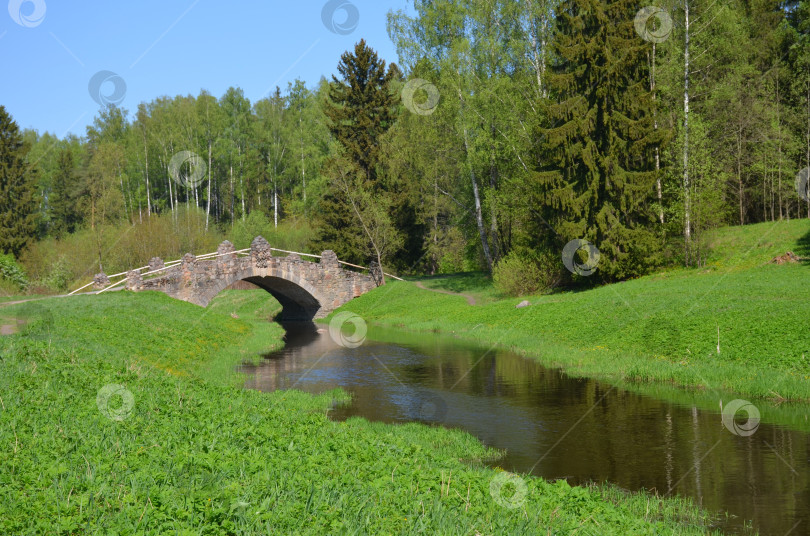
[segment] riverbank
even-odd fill
[[[347,395],[339,391],[313,396],[295,391],[264,393],[238,388],[241,377],[232,371],[235,364],[278,346],[282,334],[279,326],[263,321],[278,309],[262,292],[225,292],[207,310],[154,293],[120,293],[44,301],[5,308],[0,312],[6,318],[27,307],[22,333],[0,338],[0,533],[64,533],[202,532],[209,534],[370,533],[519,534],[544,532],[618,534],[703,534],[710,520],[689,501],[625,493],[612,487],[571,487],[566,483],[510,475],[481,465],[498,454],[463,432],[414,424],[395,426],[352,419],[343,423],[329,421],[328,410]]]
[[[354,312],[372,324],[422,331],[449,333],[487,345],[499,345],[523,353],[575,376],[586,376],[617,384],[665,384],[711,392],[721,401],[726,393],[775,401],[810,401],[810,347],[806,319],[810,317],[810,302],[802,288],[810,272],[808,263],[773,265],[768,260],[790,249],[807,256],[810,226],[806,220],[723,229],[714,238],[714,254],[705,268],[672,270],[629,281],[581,291],[515,298],[499,298],[485,278],[471,274],[419,279],[424,286],[467,294],[463,296],[452,296],[418,288],[413,282],[392,282],[345,305],[341,310]],[[515,308],[524,298],[531,301],[530,307]],[[476,306],[468,305],[468,295],[479,298]]]

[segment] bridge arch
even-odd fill
[[[328,297],[324,296],[319,290],[296,274],[284,274],[277,270],[271,270],[269,274],[262,273],[256,274],[254,270],[249,269],[215,281],[198,295],[198,304],[205,306],[218,294],[238,281],[247,281],[261,288],[273,296],[282,305],[281,320],[309,320],[324,315],[319,315],[321,309],[328,305]]]

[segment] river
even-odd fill
[[[339,386],[354,395],[350,406],[336,408],[329,414],[338,421],[353,416],[391,423],[417,421],[465,430],[486,444],[507,451],[495,465],[514,472],[529,473],[549,479],[565,479],[571,484],[608,481],[628,490],[655,490],[661,495],[689,496],[709,511],[718,512],[717,527],[729,534],[749,534],[752,527],[763,535],[810,535],[810,434],[763,422],[751,435],[732,433],[722,422],[720,408],[713,412],[641,395],[589,379],[573,378],[509,351],[466,343],[452,337],[372,328],[361,347],[348,348],[337,345],[323,327],[312,324],[286,324],[285,347],[266,356],[259,365],[244,364],[238,369],[248,376],[245,387],[265,391],[294,388],[316,394]]]

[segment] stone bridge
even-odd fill
[[[292,253],[285,257],[273,256],[269,243],[261,236],[253,240],[249,253],[236,251],[233,245],[227,241],[220,244],[215,257],[198,259],[188,252],[179,264],[166,268],[162,260],[156,257],[150,260],[148,274],[132,271],[127,274],[126,288],[133,291],[156,290],[175,298],[205,307],[215,295],[235,282],[245,280],[271,293],[283,307],[281,318],[285,320],[309,320],[323,317],[336,308],[378,286],[382,281],[381,269],[374,262],[366,274],[343,269],[334,251],[323,251],[319,262],[304,261],[298,254]],[[142,277],[154,272],[160,273],[147,280]]]

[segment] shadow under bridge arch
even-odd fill
[[[282,308],[280,319],[287,321],[308,321],[325,315],[320,313],[324,306],[323,299],[318,296],[318,292],[305,282],[295,282],[280,277],[270,276],[253,276],[242,279],[253,284],[268,292],[281,304]]]

